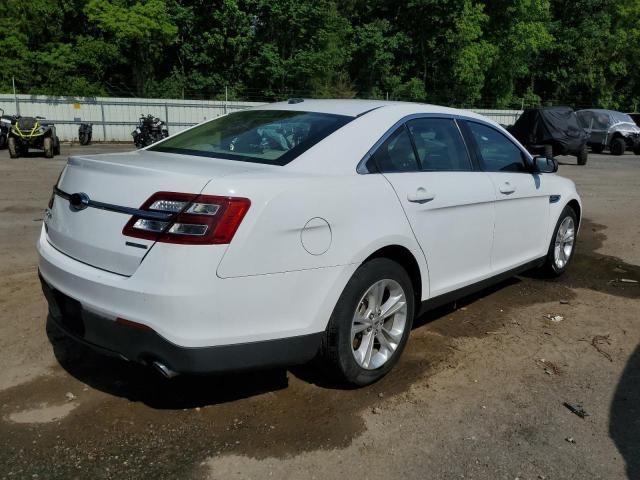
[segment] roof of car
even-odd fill
[[[601,109],[594,108],[592,109],[584,109],[577,111],[580,112],[584,112],[586,111],[598,113],[603,113],[607,114],[614,113],[621,113],[613,110]]]
[[[401,106],[419,113],[433,113],[468,114],[469,112],[441,106],[420,103],[377,100],[341,99],[293,99],[289,101],[267,104],[255,107],[257,109],[289,110],[332,114],[356,117],[368,112],[382,107],[395,106]],[[474,113],[470,116],[476,116]]]
[[[537,107],[527,108],[526,111],[557,111],[559,110],[564,111],[569,110],[573,110],[572,108],[568,106],[559,105],[557,106],[541,106]]]

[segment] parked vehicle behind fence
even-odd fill
[[[588,136],[580,126],[575,112],[570,107],[554,106],[528,109],[520,116],[514,125],[508,128],[509,132],[513,135],[533,154],[542,154],[549,158],[558,155],[569,155],[576,156],[579,165],[586,165],[588,158],[587,140]]]
[[[19,116],[11,126],[8,139],[8,146],[10,157],[15,158],[26,155],[31,148],[43,150],[46,158],[52,158],[56,155],[60,155],[60,144],[54,124],[46,122],[44,118],[39,116],[33,117],[27,117]]]
[[[143,148],[161,140],[169,136],[168,129],[165,123],[157,117],[152,116],[151,113],[145,116],[144,114],[140,117],[138,125],[132,133],[134,143],[137,148]]]
[[[92,124],[88,123],[81,123],[78,130],[78,137],[80,145],[87,145],[91,142],[92,136]]]
[[[536,267],[553,276],[561,275],[572,261],[582,208],[573,182],[553,174],[559,166],[554,159],[532,156],[507,132],[493,121],[472,112],[422,104],[353,100],[307,100],[266,105],[210,120],[143,150],[116,154],[71,156],[52,193],[38,245],[40,276],[53,323],[69,336],[100,351],[152,366],[168,377],[181,373],[209,373],[304,363],[318,355],[341,382],[364,386],[384,376],[395,365],[409,338],[414,318],[421,310],[441,305],[519,272]]]
[[[588,143],[594,153],[600,153],[608,148],[612,155],[623,155],[626,150],[631,150],[636,154],[640,154],[640,128],[628,114],[615,111],[600,109],[585,109],[577,112],[578,119],[580,124],[585,130],[589,136]]]
[[[6,147],[11,126],[15,121],[16,117],[12,115],[5,115],[3,109],[0,109],[0,148]]]

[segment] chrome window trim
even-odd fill
[[[368,171],[366,164],[376,150],[394,133],[397,128],[411,120],[422,118],[432,118],[453,119],[459,130],[469,158],[471,162],[472,170],[469,171],[475,171],[474,153],[471,150],[458,124],[459,121],[473,122],[481,124],[491,128],[497,131],[507,138],[512,143],[530,160],[532,156],[516,142],[508,132],[497,129],[495,125],[482,119],[471,117],[461,114],[437,113],[415,113],[403,117],[392,125],[374,144],[358,163],[356,168],[356,172],[363,175],[368,174],[375,174],[380,172],[374,171]],[[481,168],[483,166],[477,165]]]

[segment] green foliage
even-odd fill
[[[269,0],[28,0],[4,0],[0,26],[0,91],[9,93],[13,76],[19,92],[58,95],[108,95],[219,98],[225,97],[265,100],[296,96],[385,98],[469,106],[519,107],[547,102],[605,106],[626,110],[637,109],[640,102],[640,58],[636,51],[640,41],[640,0],[495,0],[491,2],[476,0]]]

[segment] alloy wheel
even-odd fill
[[[359,366],[368,370],[373,370],[381,367],[392,357],[402,339],[407,323],[407,304],[405,292],[398,282],[390,279],[383,279],[371,285],[361,298],[354,313],[351,330],[351,346],[354,357]]]
[[[575,240],[575,224],[573,218],[567,216],[561,223],[558,229],[556,236],[554,250],[554,262],[557,269],[560,270],[566,266],[570,258],[573,251]]]

